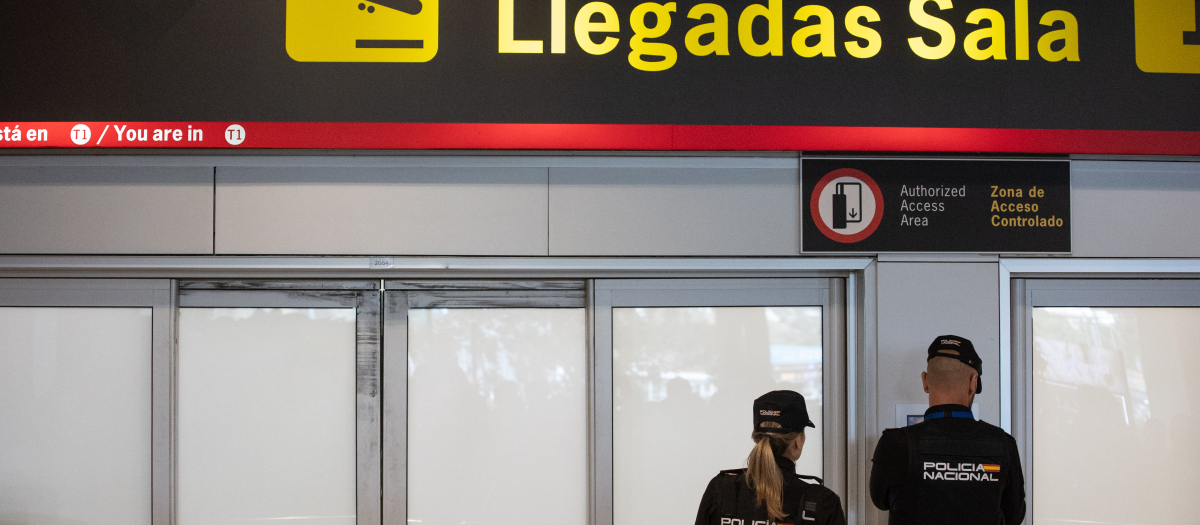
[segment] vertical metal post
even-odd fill
[[[1012,340],[1012,307],[1011,294],[1012,290],[1011,273],[1007,268],[1002,260],[999,264],[999,308],[1000,318],[998,332],[1000,346],[999,369],[1000,391],[1000,427],[1011,434],[1013,430],[1013,394],[1012,369],[1013,363]]]
[[[407,438],[408,312],[407,293],[403,291],[384,291],[384,314],[383,336],[385,343],[383,353],[383,409],[382,413],[383,453],[382,483],[383,525],[407,525]]]
[[[381,412],[382,399],[381,368],[381,292],[375,291],[359,292],[356,310],[356,423],[358,484],[357,489],[357,525],[379,525],[382,519],[381,446],[380,437],[382,429]]]
[[[592,386],[592,441],[591,445],[592,487],[591,525],[612,525],[614,508],[613,476],[613,376],[612,341],[612,302],[610,290],[596,290],[592,281],[590,294],[594,329],[591,378]]]
[[[859,505],[865,483],[861,462],[864,453],[861,435],[862,426],[860,421],[859,400],[859,325],[858,321],[859,277],[856,273],[847,277],[845,288],[845,329],[846,425],[846,483],[845,502],[848,523],[857,523],[860,515]]]
[[[152,319],[152,328],[151,445],[151,521],[153,525],[173,525],[178,520],[175,514],[176,494],[175,482],[176,454],[176,371],[178,304],[178,283],[171,280],[169,285],[153,292]]]
[[[847,373],[847,328],[845,314],[847,301],[845,280],[841,278],[828,278],[827,305],[822,313],[824,326],[823,387],[824,403],[832,417],[826,416],[822,430],[825,444],[823,460],[826,486],[840,494],[847,494],[848,478],[847,449],[837,445],[843,443],[850,444],[847,438],[849,393]]]

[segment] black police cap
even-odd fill
[[[803,431],[805,427],[816,428],[809,416],[804,397],[797,392],[784,390],[770,392],[756,399],[753,404],[754,418],[754,431],[785,434]],[[764,422],[771,422],[778,423],[782,428],[761,427]]]
[[[976,393],[982,393],[982,362],[970,340],[954,335],[942,335],[937,337],[929,347],[927,361],[931,360],[936,357],[946,357],[955,359],[971,367],[978,373],[979,377],[977,384]]]

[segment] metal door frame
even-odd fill
[[[394,314],[409,301],[399,301],[401,293],[429,292],[430,302],[438,292],[472,292],[453,299],[479,301],[478,291],[507,289],[505,301],[520,301],[521,289],[531,283],[584,282],[585,290],[572,292],[583,296],[585,307],[591,308],[595,279],[627,279],[700,280],[731,279],[761,282],[773,279],[837,279],[844,282],[845,397],[844,456],[844,499],[850,523],[861,523],[871,515],[866,486],[870,455],[869,446],[876,433],[875,261],[870,258],[552,258],[382,257],[248,257],[0,256],[0,290],[5,282],[31,281],[38,283],[72,280],[84,288],[102,288],[106,284],[154,279],[168,288],[183,283],[190,298],[222,293],[262,291],[286,292],[373,292],[380,295],[379,315],[389,311],[378,337],[382,399],[379,447],[385,451],[399,446],[392,431],[383,431],[389,423],[406,422],[404,413],[393,409],[406,407],[406,373],[393,379],[384,363],[400,358],[396,339],[406,342],[407,325]],[[173,426],[174,410],[174,391],[162,391],[160,383],[174,388],[174,327],[179,293],[170,288],[162,294],[167,314],[169,333],[156,329],[156,344],[163,336],[165,355],[156,358],[155,413],[156,443],[173,443]],[[155,525],[174,525],[173,449],[155,456]],[[406,516],[394,521],[383,491],[398,468],[403,471],[404,460],[392,461],[396,456],[381,451],[379,519],[373,523],[406,524]],[[595,314],[588,312],[588,345],[595,344]],[[390,286],[413,286],[424,289],[384,291],[384,281]],[[598,499],[594,475],[589,493],[593,506]],[[588,523],[610,525],[599,521],[591,512]],[[594,363],[594,348],[590,346],[589,364]]]
[[[378,525],[382,519],[381,450],[381,355],[382,338],[380,281],[182,281],[178,283],[178,308],[356,308],[356,524],[361,525]],[[172,405],[177,404],[177,397],[172,395]],[[177,346],[171,350],[177,354]]]
[[[386,280],[384,284],[384,318],[383,381],[385,386],[383,400],[383,512],[382,517],[384,525],[408,525],[407,487],[408,415],[408,310],[420,308],[585,308],[586,281],[582,280]],[[402,363],[402,366],[388,366],[387,363]]]
[[[1001,427],[1017,440],[1027,484],[1027,492],[1032,486],[1032,458],[1029,453],[1032,442],[1032,386],[1030,374],[1025,364],[1032,341],[1026,338],[1031,332],[1027,287],[1040,279],[1116,282],[1122,280],[1149,279],[1171,282],[1200,279],[1200,260],[1190,259],[1096,259],[1074,258],[1000,258],[998,283],[1000,315],[998,330],[1000,339]],[[1026,523],[1032,523],[1032,510],[1026,516]]]
[[[630,307],[822,306],[823,372],[823,391],[827,409],[822,428],[824,444],[823,460],[826,485],[839,494],[846,494],[849,483],[847,470],[854,468],[848,458],[850,440],[847,432],[853,426],[849,407],[855,404],[854,387],[849,385],[848,351],[852,346],[847,337],[855,331],[846,321],[854,313],[849,311],[847,297],[854,297],[854,290],[847,290],[847,278],[812,277],[783,279],[708,279],[600,280],[595,282],[592,303],[594,316],[593,401],[592,416],[594,443],[591,451],[593,486],[592,525],[609,525],[614,523],[613,378],[612,308]]]
[[[1027,523],[1032,522],[1035,501],[1033,494],[1035,465],[1033,461],[1034,446],[1033,349],[1033,331],[1032,316],[1033,308],[1044,307],[1200,307],[1200,279],[1040,279],[1016,278],[1011,281],[1012,323],[1012,390],[1013,403],[1012,434],[1016,441],[1020,452],[1028,502]]]
[[[174,523],[175,495],[174,470],[175,466],[174,399],[175,353],[174,349],[176,322],[175,316],[176,292],[173,281],[162,279],[106,279],[0,279],[0,307],[55,307],[148,308],[152,309],[151,402],[151,506],[150,513],[152,525],[170,525]]]

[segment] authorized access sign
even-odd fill
[[[803,164],[803,252],[953,252],[990,253],[1071,253],[1070,194],[1070,163],[1063,161],[864,160],[854,159],[804,159]]]

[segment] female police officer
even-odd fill
[[[723,471],[711,480],[703,496],[695,525],[766,525],[770,524],[817,525],[844,525],[846,521],[838,496],[823,486],[819,478],[795,474],[795,462],[801,455],[805,440],[804,427],[816,428],[809,418],[803,396],[793,391],[772,391],[754,401],[754,430],[751,437],[756,443],[747,460],[748,468]]]

